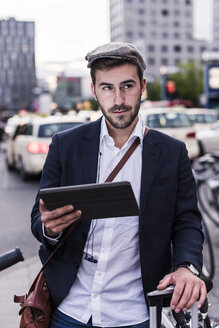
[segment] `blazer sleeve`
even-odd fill
[[[178,171],[178,181],[176,203],[173,227],[172,232],[173,254],[173,259],[175,267],[184,262],[192,263],[200,272],[202,268],[202,251],[203,237],[201,221],[201,216],[197,206],[196,186],[190,163],[185,145],[181,143],[181,152]]]
[[[58,146],[57,135],[55,135],[52,140],[46,160],[44,165],[40,183],[39,189],[43,188],[47,188],[51,187],[60,186],[60,177],[61,171],[59,157],[59,151]],[[48,248],[52,247],[43,236],[41,216],[39,209],[39,202],[40,198],[38,192],[35,201],[31,214],[31,228],[32,232],[36,239],[42,243]]]

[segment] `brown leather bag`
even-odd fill
[[[79,224],[78,220],[77,222],[73,223],[62,240],[58,244],[56,248],[50,255],[42,267],[31,286],[29,291],[26,295],[20,296],[14,295],[14,302],[20,303],[21,307],[19,313],[21,316],[20,324],[19,328],[48,328],[50,324],[52,309],[50,294],[46,279],[44,272],[45,267],[53,256],[61,247],[76,228]]]
[[[69,229],[64,237],[59,243],[54,251],[50,255],[42,267],[40,271],[34,281],[27,295],[19,296],[14,295],[14,302],[20,303],[21,307],[19,313],[21,316],[20,324],[20,328],[48,328],[50,323],[52,308],[51,304],[49,288],[48,289],[46,278],[43,270],[50,260],[61,246],[62,246],[79,224],[78,220]],[[105,182],[111,182],[115,177],[127,161],[137,147],[140,143],[140,139],[136,138],[135,140],[111,173],[108,177]],[[145,137],[150,130],[146,127],[144,137]]]
[[[14,296],[14,301],[21,303],[21,308],[19,312],[21,316],[20,324],[20,328],[45,328],[49,327],[52,308],[51,309],[50,295],[45,276],[43,271],[41,271],[36,278],[31,287],[27,295],[23,296]]]

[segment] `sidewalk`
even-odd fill
[[[14,294],[18,295],[22,295],[26,293],[30,287],[35,277],[41,268],[41,264],[39,260],[38,256],[31,258],[24,261],[25,262],[20,262],[9,268],[0,272],[0,328],[18,328],[19,326],[20,317],[18,314],[20,307],[19,303],[13,303]]]
[[[19,328],[19,323],[20,317],[18,314],[20,307],[20,305],[13,302],[13,298],[14,294],[21,295],[25,294],[28,290],[36,275],[39,271],[41,267],[41,264],[37,256],[19,263],[1,272],[0,273],[0,324],[1,328]],[[212,318],[219,319],[219,288],[217,282],[214,289],[209,294],[208,298],[211,305],[209,309],[209,313]]]

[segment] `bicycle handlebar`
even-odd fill
[[[0,271],[1,271],[15,264],[20,261],[24,261],[24,259],[19,247],[17,247],[13,250],[9,251],[5,253],[0,256]]]

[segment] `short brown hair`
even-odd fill
[[[96,70],[100,70],[109,69],[120,66],[126,64],[131,64],[137,67],[137,71],[140,82],[140,84],[142,83],[143,75],[143,73],[140,68],[135,62],[130,60],[126,60],[107,58],[101,58],[96,60],[92,63],[90,73],[93,84],[95,87],[96,79],[96,75],[95,77]]]

